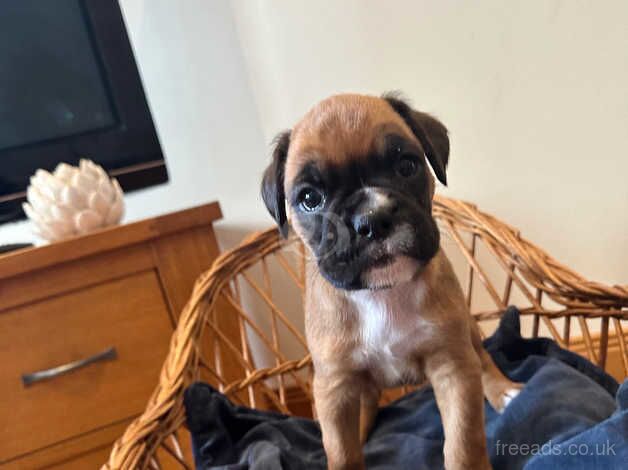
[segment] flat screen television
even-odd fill
[[[0,4],[0,223],[24,217],[21,207],[31,175],[39,168],[53,170],[60,161],[76,165],[80,158],[88,158],[103,166],[111,175],[116,177],[125,192],[168,181],[167,170],[120,9],[117,0],[2,0]]]

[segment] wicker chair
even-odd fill
[[[303,333],[299,291],[304,289],[304,248],[294,240],[281,240],[274,229],[252,235],[237,248],[222,255],[207,272],[198,279],[191,297],[182,313],[157,385],[143,413],[133,421],[114,445],[104,469],[193,468],[182,400],[184,389],[194,380],[204,380],[214,385],[236,402],[259,408],[312,416],[311,365]],[[609,286],[584,279],[520,236],[519,231],[480,211],[473,204],[436,196],[433,210],[443,234],[443,247],[451,258],[467,294],[467,302],[484,332],[489,333],[507,305],[514,304],[520,308],[526,336],[551,335],[562,347],[571,347],[576,334],[583,339],[584,351],[590,360],[605,368],[609,343],[619,348],[624,376],[628,375],[628,353],[623,329],[628,318],[628,286]],[[405,388],[386,392],[383,401],[390,400],[409,390]],[[279,285],[282,297],[272,296]],[[285,295],[289,286],[296,295]]]

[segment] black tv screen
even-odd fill
[[[21,206],[29,178],[39,167],[51,170],[61,161],[74,164],[84,157],[94,160],[119,179],[123,189],[130,190],[167,181],[165,164],[126,31],[119,6],[115,0],[1,0],[0,9],[0,222],[22,217]]]

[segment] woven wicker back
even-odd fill
[[[281,241],[275,229],[250,236],[237,248],[222,255],[206,273],[198,279],[190,299],[182,313],[157,385],[144,413],[133,422],[114,446],[105,468],[193,468],[184,422],[182,396],[187,385],[197,380],[206,380],[238,403],[254,407],[312,416],[311,366],[303,331],[302,295],[304,287],[305,249],[295,240]],[[574,336],[582,337],[586,354],[594,362],[605,368],[610,337],[620,350],[624,375],[628,375],[628,353],[623,329],[628,318],[628,286],[609,286],[587,281],[521,237],[518,231],[467,203],[437,196],[433,210],[442,232],[442,245],[453,263],[465,291],[470,309],[486,334],[490,333],[506,306],[516,304],[524,317],[524,334],[552,336],[562,347],[571,347]],[[383,400],[389,400],[405,392],[406,388],[386,392]]]

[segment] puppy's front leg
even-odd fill
[[[444,448],[445,469],[450,470],[486,470],[491,468],[488,457],[484,427],[484,408],[481,377],[481,368],[480,361],[470,344],[469,347],[457,347],[455,351],[444,351],[431,355],[426,362],[426,374],[432,385],[443,423],[445,439]]]
[[[327,457],[329,470],[343,470],[364,469],[364,464],[359,432],[360,418],[360,401],[361,387],[358,379],[349,375],[321,375],[316,372],[313,384],[314,398],[318,417],[322,432],[323,443]]]
[[[363,446],[366,442],[378,411],[378,404],[380,396],[380,391],[375,384],[367,384],[362,390],[360,404],[361,404],[360,415],[360,444]]]

